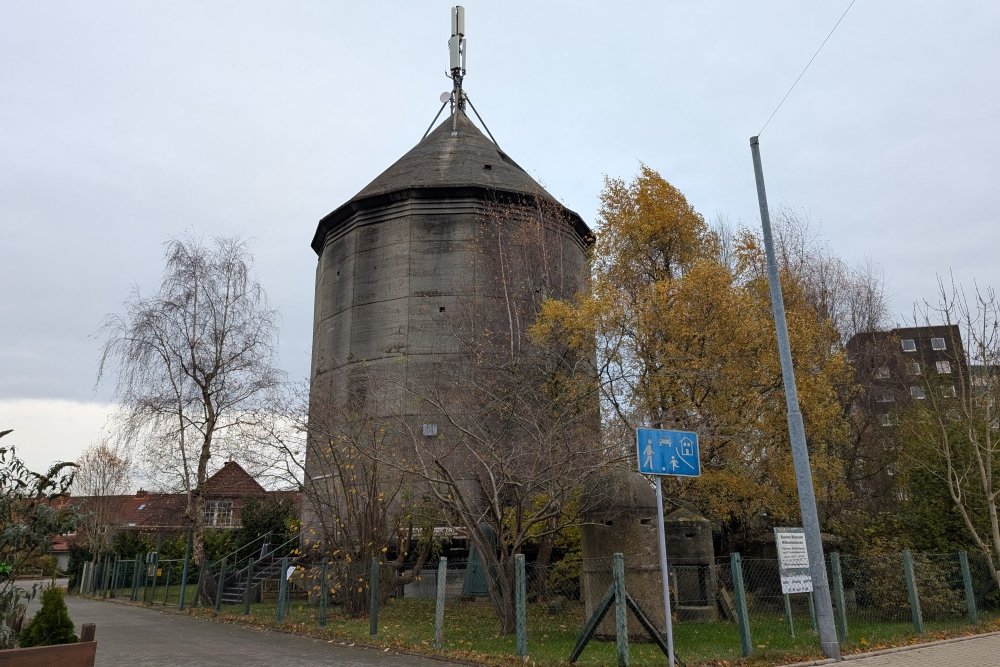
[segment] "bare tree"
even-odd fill
[[[922,391],[912,403],[913,416],[901,423],[902,434],[914,447],[914,463],[922,466],[945,482],[951,499],[975,544],[991,563],[995,579],[1000,585],[1000,513],[998,509],[1000,462],[1000,334],[1000,302],[992,288],[977,289],[971,298],[953,282],[949,288],[939,279],[939,304],[926,303],[915,309],[914,325],[945,325],[951,333],[944,342],[955,358],[947,367],[929,368],[922,376]]]
[[[278,313],[269,306],[264,289],[252,274],[252,256],[246,241],[236,236],[215,238],[209,246],[191,236],[170,239],[166,244],[166,265],[159,290],[149,298],[141,294],[137,286],[124,304],[124,313],[106,316],[100,333],[105,337],[97,381],[109,373],[116,375],[115,394],[122,407],[118,427],[124,442],[137,444],[168,478],[170,484],[187,493],[186,518],[192,530],[195,561],[203,560],[204,486],[220,441],[253,425],[269,408],[268,397],[285,379],[277,364]]]
[[[109,553],[116,532],[121,528],[122,519],[117,497],[127,493],[131,485],[131,458],[126,448],[114,444],[105,439],[88,446],[78,458],[73,487],[75,495],[84,497],[81,520],[89,545],[95,554]]]
[[[337,405],[335,392],[324,392],[319,386],[310,393],[303,389],[287,395],[268,432],[258,432],[259,440],[251,449],[254,468],[268,478],[299,484],[303,494],[302,522],[306,529],[302,545],[310,555],[331,557],[330,587],[351,614],[366,615],[370,606],[369,578],[371,557],[379,558],[395,571],[394,577],[380,579],[380,595],[387,598],[394,589],[414,581],[419,576],[432,548],[433,525],[420,497],[410,486],[411,478],[395,466],[383,463],[400,444],[390,431],[388,418],[380,418],[356,395],[349,405]]]
[[[402,444],[382,451],[380,461],[420,480],[420,487],[442,510],[445,520],[468,536],[483,562],[488,593],[506,634],[515,628],[513,559],[531,539],[549,540],[556,533],[581,521],[580,493],[587,480],[610,465],[614,456],[600,439],[597,378],[592,357],[568,346],[566,332],[539,317],[552,299],[571,298],[583,288],[578,273],[564,265],[563,243],[572,242],[568,225],[556,208],[539,201],[531,203],[489,203],[477,243],[477,269],[492,288],[490,297],[478,296],[463,303],[450,320],[453,348],[461,357],[413,360],[406,378],[389,372],[374,378],[367,393],[381,404],[380,411],[395,418],[390,431]]]

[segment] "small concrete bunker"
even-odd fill
[[[714,566],[714,549],[711,522],[692,508],[684,506],[665,517],[665,538],[671,577],[672,601],[677,607],[673,609],[679,622],[712,622],[717,620],[717,578]]]
[[[581,498],[585,523],[581,528],[583,559],[581,585],[588,618],[592,614],[613,581],[612,562],[614,553],[624,553],[626,590],[640,605],[655,626],[662,628],[665,620],[663,604],[657,529],[656,494],[646,479],[637,473],[625,470],[614,470],[603,474],[588,483]],[[628,627],[630,639],[648,642],[649,638],[630,609],[628,613]],[[614,612],[607,614],[595,633],[598,638],[613,639],[615,635]]]

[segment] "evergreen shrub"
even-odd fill
[[[74,625],[69,616],[62,589],[54,586],[46,589],[42,595],[42,606],[27,626],[23,628],[18,637],[18,645],[22,648],[73,643],[80,641],[74,631]]]

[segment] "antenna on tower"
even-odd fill
[[[451,107],[453,118],[453,136],[457,136],[457,116],[459,112],[464,113],[466,101],[462,88],[462,84],[465,74],[467,42],[465,38],[465,11],[463,6],[456,6],[451,9],[451,37],[449,41],[450,65],[450,73],[445,74],[453,80],[453,90],[451,100]]]

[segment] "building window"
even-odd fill
[[[921,367],[919,362],[912,362],[907,365],[908,371],[910,376],[917,376],[921,375]]]
[[[436,437],[438,434],[438,428],[437,424],[424,423],[422,431],[424,437]]]
[[[880,426],[886,427],[891,426],[892,422],[891,418],[889,414],[883,414],[879,416]]]
[[[890,375],[889,368],[884,366],[878,368],[875,374],[875,378],[881,380],[889,379]]]
[[[231,527],[233,524],[233,505],[232,501],[206,501],[205,506],[205,525],[213,527]]]
[[[894,401],[894,396],[892,392],[888,390],[878,390],[876,396],[876,401],[880,403],[886,403]]]
[[[904,352],[916,352],[916,347],[914,339],[903,339],[901,342],[902,348]]]
[[[954,385],[942,387],[942,392],[945,397],[956,397],[956,389]]]
[[[933,350],[946,350],[945,338],[931,338],[931,346]]]
[[[916,399],[924,399],[925,395],[922,388],[918,386],[910,386],[910,392],[911,398]]]
[[[936,366],[937,372],[943,374],[947,374],[951,373],[950,361],[937,361]]]

